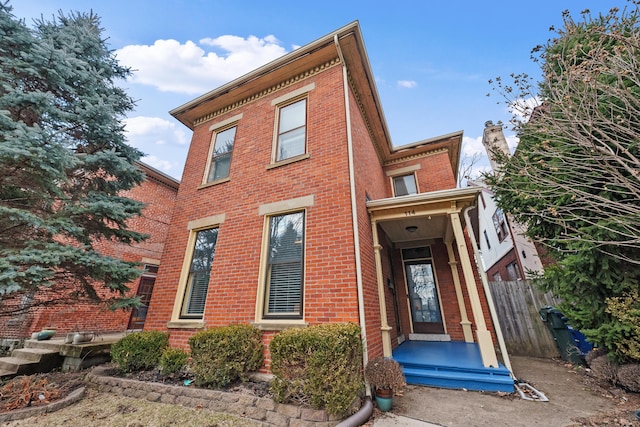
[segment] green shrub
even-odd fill
[[[362,346],[359,326],[349,323],[347,324],[336,324],[318,325],[303,329],[289,329],[276,334],[270,343],[271,361],[271,370],[275,376],[271,387],[276,401],[281,402],[295,401],[299,403],[309,404],[317,409],[326,409],[330,414],[346,415],[363,388],[362,357]]]
[[[157,368],[162,352],[168,345],[169,334],[158,331],[144,331],[127,335],[117,342],[111,348],[111,357],[113,362],[117,365],[119,369],[125,372],[129,372]]]
[[[252,326],[244,324],[238,324],[222,327],[216,327],[198,333],[190,337],[188,341],[190,346],[191,360],[190,366],[193,373],[196,384],[216,388],[220,388],[239,380],[246,380],[246,374],[256,370],[262,365],[264,349],[261,340],[261,331]]]
[[[189,355],[184,349],[178,348],[166,347],[162,353],[160,359],[159,364],[163,374],[165,375],[169,375],[177,373],[183,370],[187,363]]]

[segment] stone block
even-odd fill
[[[268,411],[272,411],[276,409],[276,404],[272,399],[262,398],[257,398],[255,403],[256,407],[264,409]]]
[[[277,404],[275,409],[278,412],[289,418],[300,418],[300,410],[301,408],[297,406],[288,404]]]
[[[161,398],[162,394],[159,393],[154,391],[150,391],[152,392],[147,392],[146,397],[145,395],[146,400],[150,401],[151,402],[159,402]]]
[[[248,406],[250,407],[245,407],[243,415],[248,418],[259,421],[264,421],[266,418],[267,411],[261,408],[258,408],[254,406]]]
[[[301,408],[301,413],[300,417],[302,420],[317,421],[327,421],[328,419],[326,411],[309,408]]]
[[[281,426],[286,427],[290,425],[289,420],[289,418],[285,416],[280,413],[271,411],[267,411],[266,414],[265,421],[271,425],[277,426]]]

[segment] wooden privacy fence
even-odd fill
[[[542,306],[556,306],[560,302],[549,293],[543,293],[532,282],[525,280],[517,281],[503,281],[489,282],[489,287],[492,295],[507,349],[510,355],[514,355],[547,358],[560,356],[552,335],[547,326],[541,319],[539,311]]]

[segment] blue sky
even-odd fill
[[[463,155],[484,154],[480,141],[486,120],[509,122],[510,116],[506,104],[497,96],[486,97],[492,88],[488,79],[521,72],[539,77],[539,66],[530,60],[530,49],[552,37],[549,27],[562,25],[562,10],[569,10],[576,21],[587,7],[594,15],[626,4],[624,0],[612,1],[541,0],[534,2],[498,1],[429,1],[425,0],[384,2],[325,0],[321,2],[234,0],[108,0],[12,0],[13,14],[31,24],[33,18],[50,17],[59,11],[93,11],[101,17],[110,48],[114,50],[121,63],[136,70],[127,84],[129,94],[138,100],[137,107],[126,120],[129,142],[146,153],[143,161],[180,180],[192,132],[169,115],[168,111],[300,46],[307,44],[355,20],[359,21],[394,145],[402,145],[460,130],[464,131]],[[486,161],[479,161],[475,169],[486,167]],[[504,131],[513,145],[512,131]]]

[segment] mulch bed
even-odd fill
[[[149,370],[125,373],[121,372],[118,368],[113,367],[104,371],[105,375],[130,379],[145,382],[156,382],[171,385],[196,387],[193,374],[176,374],[164,375],[158,370]],[[221,391],[246,394],[258,397],[272,398],[269,382],[249,380],[244,382],[239,381],[221,389]]]
[[[19,376],[4,382],[0,383],[0,413],[35,406],[45,405],[68,396],[73,391],[84,385],[83,378],[85,373],[79,372],[68,373],[56,372],[37,374],[26,376]]]
[[[77,389],[84,386],[83,378],[86,372],[52,372],[23,376],[19,376],[4,382],[0,384],[0,413],[35,406],[44,405],[64,398]],[[196,387],[193,376],[188,374],[162,375],[159,371],[155,370],[124,373],[115,368],[105,370],[105,375],[131,379],[144,382],[156,382],[170,385]],[[272,398],[268,382],[250,381],[234,383],[221,391],[238,393],[260,397]]]

